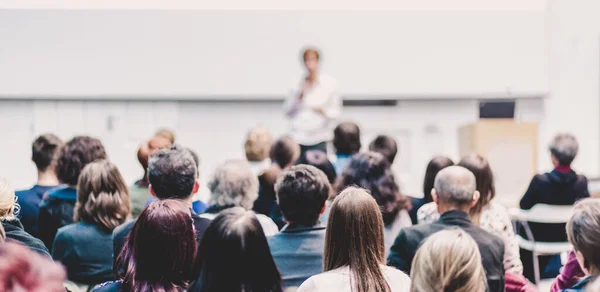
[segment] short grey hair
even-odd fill
[[[464,167],[458,166],[450,166],[439,171],[435,178],[434,187],[439,200],[456,205],[465,205],[473,201],[473,196],[476,190],[476,179],[473,173]]]
[[[209,205],[225,207],[228,206],[239,206],[249,210],[253,207],[254,201],[258,198],[259,183],[258,179],[255,175],[247,162],[242,160],[228,160],[217,167],[211,179],[208,184],[211,194]]]
[[[550,144],[549,149],[551,153],[558,161],[560,165],[569,166],[575,158],[578,152],[579,148],[578,143],[576,139],[572,134],[566,133],[558,133],[554,138]]]

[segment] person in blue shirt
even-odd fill
[[[355,123],[349,122],[342,122],[334,130],[333,145],[335,149],[336,158],[333,164],[335,168],[337,176],[341,175],[343,171],[349,163],[353,155],[359,152],[361,148],[360,131],[359,127]]]
[[[25,231],[35,237],[38,237],[38,228],[39,206],[43,196],[46,192],[59,186],[59,182],[55,170],[57,158],[63,143],[58,137],[52,134],[43,134],[35,139],[31,146],[32,152],[32,160],[35,164],[37,169],[37,182],[32,188],[25,190],[17,191],[16,194],[20,208],[19,216]]]

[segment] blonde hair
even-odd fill
[[[261,161],[265,159],[269,158],[269,152],[274,139],[270,132],[266,127],[262,126],[258,126],[249,130],[247,134],[246,140],[244,146],[246,158],[249,161]]]
[[[483,267],[480,252],[477,244],[471,236],[461,229],[457,228],[453,228],[438,232],[427,238],[417,252],[413,260],[411,271],[411,277],[412,283],[410,292],[442,292],[446,291],[465,292],[482,292],[486,290],[486,284],[485,271]]]
[[[13,219],[20,208],[16,201],[15,190],[9,182],[5,178],[0,178],[0,220],[9,219]]]

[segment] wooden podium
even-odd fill
[[[537,173],[538,159],[538,124],[533,122],[517,122],[512,119],[482,119],[473,124],[461,127],[459,131],[459,149],[461,157],[470,153],[477,153],[487,158],[494,173],[496,192],[496,201],[508,207],[516,206],[527,188],[532,177]]]

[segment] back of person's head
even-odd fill
[[[65,291],[63,283],[66,279],[66,274],[61,265],[53,262],[39,255],[25,247],[16,243],[6,242],[0,246],[0,291],[17,291],[40,292],[61,292]]]
[[[270,132],[266,127],[262,126],[258,126],[249,130],[247,134],[246,140],[244,146],[246,159],[252,162],[261,161],[269,158],[269,153],[273,142],[273,138]]]
[[[324,173],[315,167],[308,165],[296,165],[283,172],[276,182],[275,187],[278,203],[286,221],[295,224],[308,226],[312,226],[316,224],[325,204],[331,193],[331,186]]]
[[[0,224],[0,245],[4,243],[6,240],[6,233],[4,228],[3,225]]]
[[[150,156],[148,170],[148,176],[152,191],[155,196],[160,199],[166,199],[170,198],[184,200],[188,199],[195,191],[198,186],[196,181],[198,169],[190,152],[184,149],[162,149]]]
[[[435,178],[434,187],[432,194],[438,206],[442,204],[449,206],[463,208],[471,208],[475,202],[479,199],[479,194],[476,189],[476,179],[474,174],[467,169],[461,166],[449,166],[439,171]]]
[[[248,210],[252,208],[255,200],[258,198],[259,181],[246,161],[240,160],[227,160],[216,168],[208,184],[211,195],[209,205],[213,206],[228,207],[238,206]]]
[[[342,174],[337,180],[335,189],[338,193],[349,186],[355,185],[368,190],[375,199],[380,207],[383,216],[383,220],[386,225],[393,223],[397,216],[400,210],[407,210],[411,208],[410,201],[407,197],[403,196],[400,192],[394,176],[390,168],[390,165],[383,155],[375,152],[368,151],[354,155]]]
[[[457,165],[461,166],[471,171],[475,175],[476,181],[476,188],[480,195],[478,202],[470,209],[470,214],[475,223],[479,222],[479,217],[484,207],[488,205],[495,196],[495,189],[493,173],[487,159],[477,154],[471,154],[462,158]]]
[[[589,198],[580,201],[575,204],[572,216],[568,222],[566,228],[569,241],[573,246],[573,248],[577,255],[578,260],[581,266],[588,275],[600,275],[600,198]]]
[[[196,266],[197,244],[190,208],[180,201],[167,199],[151,203],[141,214],[134,226],[123,250],[116,260],[115,271],[121,271],[119,277],[123,281],[124,291],[182,291],[188,287],[189,282],[197,276]],[[125,267],[120,270],[116,267]]]
[[[397,154],[398,150],[397,142],[391,136],[383,135],[379,135],[370,143],[369,147],[369,151],[377,152],[383,155],[387,159],[390,164],[394,164],[393,163]]]
[[[72,185],[76,185],[81,171],[86,165],[96,160],[106,159],[107,157],[104,147],[100,140],[87,136],[76,136],[67,142],[62,149],[59,156],[56,169],[58,180],[65,184]]]
[[[17,203],[14,187],[4,178],[0,178],[0,220],[11,219],[16,218],[15,214],[19,212],[19,206]]]
[[[336,150],[336,154],[347,155],[352,155],[359,152],[361,148],[360,131],[359,127],[355,123],[349,122],[345,122],[339,124],[334,130],[333,144]]]
[[[129,195],[127,186],[121,174],[115,165],[105,160],[98,160],[87,165],[82,171],[79,177],[77,195],[77,200],[74,210],[74,221],[82,221],[97,225],[100,229],[110,232],[115,228],[125,222],[129,215],[131,209]]]
[[[198,258],[199,262],[200,276],[188,291],[194,292],[225,291],[256,291],[275,292],[282,291],[280,274],[274,262],[263,230],[255,214],[240,207],[236,207],[222,211],[211,223],[203,235]]]
[[[566,133],[560,133],[555,136],[549,146],[549,149],[553,157],[555,158],[558,165],[566,166],[570,166],[577,154],[579,149],[579,145],[577,140],[572,134]]]
[[[444,292],[448,291],[459,292],[482,292],[486,291],[486,284],[485,271],[483,267],[480,252],[477,244],[471,236],[461,229],[457,228],[452,228],[437,232],[427,238],[418,249],[412,263],[411,274],[411,292]]]
[[[175,134],[172,130],[166,129],[159,129],[155,134],[155,136],[159,137],[163,137],[169,140],[170,142],[170,144],[175,144]]]
[[[361,292],[374,291],[391,291],[385,279],[380,266],[385,263],[385,253],[383,224],[379,207],[373,198],[365,190],[353,187],[349,187],[340,193],[333,202],[326,231],[324,254],[324,270],[329,271],[345,266],[349,266],[353,275],[353,291]]]
[[[60,153],[61,148],[64,143],[56,136],[52,134],[43,134],[36,138],[32,144],[32,159],[36,166],[39,171],[43,172],[49,169],[54,169]]]
[[[284,136],[273,143],[270,149],[270,157],[273,163],[277,164],[282,170],[294,164],[299,157],[300,153],[300,147],[292,138],[288,136]]]
[[[426,203],[432,202],[433,200],[431,196],[431,192],[434,187],[435,178],[438,172],[442,169],[446,167],[454,165],[454,162],[450,158],[442,156],[437,156],[432,158],[428,164],[426,170],[423,187],[423,192]]]
[[[313,166],[324,172],[328,179],[330,183],[334,183],[337,176],[334,165],[330,162],[325,152],[318,150],[307,150],[300,158],[296,164],[304,164]]]
[[[161,149],[167,149],[172,146],[172,142],[167,138],[163,136],[155,136],[149,140],[145,143],[141,145],[137,152],[138,160],[142,167],[143,167],[145,171],[148,167],[148,160],[150,155]]]

